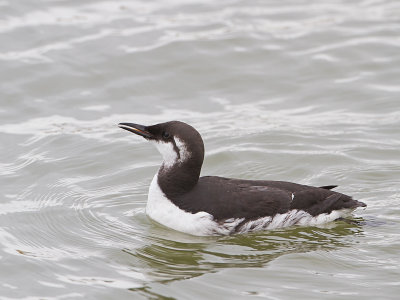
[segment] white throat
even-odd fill
[[[172,166],[177,163],[186,161],[190,156],[190,153],[187,148],[184,142],[178,138],[174,136],[174,140],[177,147],[177,150],[174,146],[172,142],[162,142],[156,141],[155,144],[156,147],[161,154],[163,158],[163,166],[168,168]],[[177,152],[177,151],[179,151],[179,156]]]

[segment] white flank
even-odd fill
[[[306,226],[313,226],[331,222],[341,217],[348,216],[354,209],[346,209],[334,211],[328,214],[321,214],[315,217],[304,211],[300,210],[292,210],[284,214],[278,214],[273,217],[265,217],[242,224],[243,218],[237,219],[227,219],[223,223],[215,222],[211,214],[204,212],[200,212],[193,214],[180,209],[168,199],[161,190],[158,184],[158,174],[156,174],[153,179],[149,189],[148,200],[146,208],[146,213],[150,218],[163,225],[172,229],[193,235],[199,236],[220,235],[228,235],[234,233],[241,233],[264,230],[269,230],[297,225]],[[239,228],[236,227],[241,224]]]
[[[341,210],[335,210],[328,214],[327,213],[313,216],[306,212],[302,210],[291,210],[284,214],[278,214],[273,217],[265,217],[252,221],[247,222],[236,232],[242,233],[254,231],[265,230],[270,230],[280,228],[288,227],[296,225],[305,226],[314,226],[323,224],[331,222],[339,218],[348,216],[355,209],[343,209]]]

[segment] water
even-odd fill
[[[400,2],[396,0],[276,1],[143,1],[1,0],[0,5],[0,299],[206,299],[294,299],[332,299],[358,297],[365,299],[397,299],[400,289],[400,187]],[[339,184],[338,190],[368,203],[368,209],[355,212],[353,223],[339,222],[320,227],[296,228],[227,237],[193,237],[161,227],[147,218],[144,211],[148,186],[160,162],[160,155],[145,141],[116,127],[117,122],[156,123],[173,119],[189,122],[202,133],[206,146],[206,158],[202,173],[240,178],[285,180],[314,185]]]

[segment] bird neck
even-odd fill
[[[166,196],[171,199],[178,197],[192,190],[197,183],[199,179],[202,165],[203,161],[203,156],[201,159],[193,160],[195,159],[190,159],[184,162],[179,162],[173,165],[168,167],[163,164],[160,168],[158,172],[158,183],[161,189]]]

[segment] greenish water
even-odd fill
[[[217,299],[348,299],[354,297],[365,299],[397,299],[400,291],[400,39],[400,2],[394,0],[320,1],[140,1],[2,0],[0,7],[0,299]],[[339,184],[338,190],[368,203],[367,209],[355,211],[353,222],[337,222],[318,227],[301,227],[224,237],[193,237],[161,227],[147,218],[144,211],[148,187],[160,163],[161,156],[150,144],[119,129],[116,124],[120,122],[151,124],[175,119],[188,122],[199,130],[205,142],[206,156],[202,174],[252,179],[276,179],[315,185]]]

